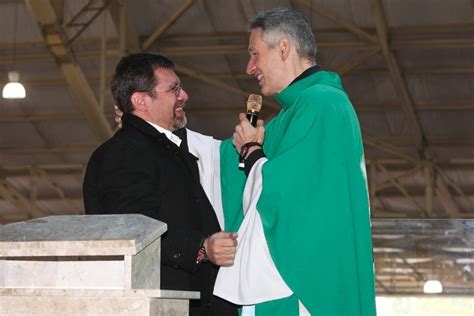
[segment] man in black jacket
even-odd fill
[[[199,181],[199,173],[195,157],[187,151],[186,137],[181,138],[171,133],[186,126],[186,117],[183,108],[188,96],[174,70],[174,64],[163,56],[152,54],[132,54],[121,59],[116,69],[111,85],[112,95],[119,109],[123,112],[122,127],[114,136],[99,147],[90,158],[85,176],[83,189],[86,214],[110,214],[139,213],[167,223],[168,229],[162,238],[161,285],[162,289],[181,290],[198,290],[201,294],[200,301],[190,301],[190,315],[237,315],[235,306],[212,295],[214,283],[219,266],[228,266],[233,264],[236,247],[235,234],[221,232],[216,215]]]

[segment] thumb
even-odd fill
[[[260,119],[257,121],[257,127],[263,127],[264,125],[264,121]]]
[[[265,135],[265,129],[263,125],[259,125],[258,127],[257,125],[257,141],[261,144],[263,144]]]

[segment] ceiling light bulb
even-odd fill
[[[19,73],[16,71],[10,71],[8,74],[9,80],[10,82],[5,85],[2,91],[2,97],[5,99],[22,99],[26,97],[26,92],[24,87],[19,81]]]
[[[430,280],[426,281],[423,288],[423,292],[427,294],[438,294],[443,292],[443,288],[441,282],[437,280]]]

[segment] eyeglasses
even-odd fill
[[[174,93],[177,98],[180,94],[183,88],[183,86],[181,82],[172,88],[171,89],[162,91],[163,92],[170,92]],[[158,92],[160,92],[159,90]]]
[[[171,92],[177,97],[179,97],[180,94],[183,89],[183,86],[181,82],[180,83],[171,88],[167,90],[155,90],[153,91],[160,92]],[[149,93],[148,91],[136,91],[138,92],[142,92]]]

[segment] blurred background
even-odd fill
[[[388,308],[382,315],[388,315],[394,299],[420,298],[415,305],[434,297],[426,306],[443,302],[442,298],[460,299],[458,314],[474,311],[474,254],[474,0],[291,0],[25,0],[0,0],[0,84],[2,88],[10,81],[22,82],[26,97],[18,99],[0,98],[0,224],[6,224],[50,215],[83,214],[82,179],[87,160],[94,149],[114,133],[113,104],[108,85],[116,63],[125,54],[142,51],[158,53],[171,58],[190,98],[186,106],[190,129],[222,139],[231,135],[249,93],[259,93],[258,80],[245,74],[248,38],[247,21],[260,11],[280,6],[293,8],[303,13],[313,28],[318,46],[317,62],[325,69],[338,72],[357,112],[363,133],[371,203],[377,292],[380,297],[393,299],[379,304]],[[264,98],[262,115],[267,121],[278,112],[280,106],[271,98]],[[429,283],[435,290],[423,289],[429,280],[440,282]],[[398,307],[413,304],[406,301],[396,301]]]

